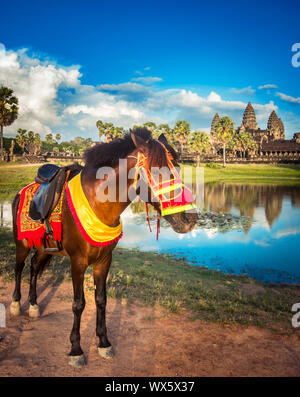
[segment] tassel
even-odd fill
[[[157,241],[159,236],[160,230],[160,216],[158,210],[157,212],[157,232],[156,239]]]
[[[152,232],[150,222],[148,208],[148,204],[146,203],[145,202],[146,208],[147,219],[148,223],[150,232]]]

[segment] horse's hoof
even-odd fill
[[[33,318],[37,318],[40,317],[40,313],[39,306],[37,304],[33,305],[30,304],[29,311],[29,317]]]
[[[74,367],[79,368],[85,365],[86,363],[85,358],[83,353],[82,355],[74,356],[69,356],[69,360],[68,361],[69,365],[73,366]]]
[[[10,305],[10,312],[12,316],[19,316],[21,312],[20,309],[20,301],[12,301]]]
[[[108,359],[112,358],[115,354],[113,349],[112,346],[107,347],[103,348],[98,347],[98,352],[101,357]]]

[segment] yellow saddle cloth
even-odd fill
[[[97,246],[106,246],[117,242],[122,236],[122,221],[117,227],[111,227],[105,224],[96,216],[87,199],[81,185],[81,172],[68,182],[66,189],[68,204],[76,223],[85,239],[91,244]]]

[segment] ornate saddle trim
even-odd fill
[[[35,193],[40,186],[40,184],[33,182],[25,187],[19,192],[20,196],[20,200],[17,219],[18,240],[27,239],[29,248],[30,247],[43,245],[43,238],[46,232],[45,224],[41,224],[40,222],[32,220],[29,215],[30,204]],[[61,228],[62,204],[64,193],[64,189],[68,180],[66,179],[59,199],[57,204],[51,213],[49,221],[53,231],[53,239],[60,242],[62,237]]]

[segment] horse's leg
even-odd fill
[[[29,317],[36,318],[40,316],[40,312],[39,307],[37,304],[37,295],[36,291],[37,277],[41,268],[44,268],[51,259],[50,255],[43,252],[37,250],[33,256],[31,260],[30,277],[30,281],[29,300],[30,304],[29,311]]]
[[[99,338],[98,352],[102,357],[106,358],[110,358],[114,356],[114,352],[112,347],[107,337],[106,321],[105,317],[106,311],[106,281],[112,257],[112,250],[107,248],[108,252],[103,251],[105,255],[101,256],[101,260],[93,265],[94,280],[95,288],[95,299],[97,310],[97,314],[96,333]]]
[[[87,265],[85,265],[83,261],[78,260],[71,260],[71,270],[73,285],[74,298],[72,308],[74,316],[73,328],[71,332],[70,339],[72,345],[70,354],[69,355],[69,364],[73,366],[78,367],[85,365],[85,360],[83,352],[80,345],[80,326],[81,316],[85,306],[84,289],[83,290],[84,275]]]
[[[23,269],[25,264],[25,260],[30,250],[26,241],[24,240],[16,240],[16,251],[15,274],[15,287],[12,298],[12,302],[10,306],[10,313],[14,316],[18,316],[20,313],[21,288],[21,278]]]

